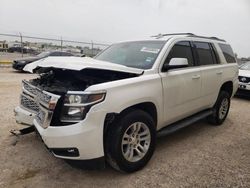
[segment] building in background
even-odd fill
[[[7,52],[8,48],[8,43],[5,41],[0,41],[0,51],[5,52]]]

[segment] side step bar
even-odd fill
[[[186,118],[175,123],[171,124],[164,128],[158,131],[157,136],[158,137],[162,137],[170,134],[190,125],[200,120],[205,118],[210,115],[213,114],[213,110],[211,109],[210,109],[198,113],[192,116]]]

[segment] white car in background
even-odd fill
[[[237,92],[237,96],[238,95],[250,96],[250,62],[248,62],[244,63],[244,64],[240,66],[239,71],[239,88]]]

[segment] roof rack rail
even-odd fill
[[[220,41],[227,42],[223,39],[222,39],[215,37],[209,37],[196,35],[192,33],[175,33],[161,34],[160,32],[160,34],[153,36],[150,37],[154,37],[158,39],[161,38],[165,36],[178,35],[187,35],[189,37],[195,37],[207,39],[211,39]]]
[[[192,33],[171,33],[163,34],[159,33],[158,35],[150,36],[152,37],[161,38],[165,36],[178,35],[195,35]]]
[[[200,36],[198,35],[194,35],[192,36],[187,36],[190,37],[194,37],[207,39],[218,40],[218,41],[227,42],[223,39],[222,39],[215,37],[211,36],[213,37]]]

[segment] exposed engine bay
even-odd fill
[[[36,120],[43,128],[47,128],[49,125],[54,126],[62,126],[72,124],[83,120],[88,112],[92,105],[102,102],[104,100],[106,93],[102,91],[99,93],[89,93],[85,94],[83,93],[79,94],[79,91],[84,92],[89,86],[128,78],[136,77],[140,74],[121,72],[111,70],[95,69],[72,70],[57,68],[40,68],[36,71],[40,75],[38,78],[27,81],[23,81],[23,91],[21,95],[21,107],[25,108],[36,115]],[[15,132],[11,133],[15,135]]]
[[[31,84],[41,89],[52,93],[59,94],[65,94],[68,90],[75,91],[82,91],[92,85],[101,83],[135,77],[140,75],[137,74],[120,72],[107,70],[95,69],[86,69],[79,71],[61,69],[49,68],[41,68],[37,71],[40,75],[40,77],[29,81]]]

